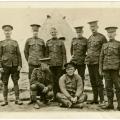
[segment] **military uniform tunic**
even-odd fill
[[[85,61],[86,54],[87,48],[87,39],[83,37],[81,38],[73,38],[71,45],[71,50],[72,60],[70,61],[72,61],[78,65],[83,65]]]
[[[24,51],[26,59],[28,62],[28,64],[34,65],[38,65],[39,63],[39,59],[43,58],[45,54],[45,44],[43,40],[39,38],[29,38],[26,42]]]
[[[106,38],[105,37],[105,36],[100,33],[96,33],[95,35],[91,35],[88,40],[87,49],[87,55],[85,61],[86,64],[99,64],[99,58],[101,50],[103,44],[107,42]]]
[[[120,66],[120,42],[113,40],[115,41],[109,41],[109,42],[104,44],[102,48],[100,59],[100,66],[101,66],[103,70],[112,70],[110,69],[115,70],[119,70]]]
[[[66,60],[66,51],[65,47],[64,42],[56,38],[55,38],[48,40],[46,44],[46,56],[51,58],[50,66],[63,66],[66,62],[67,58]]]
[[[0,67],[7,66],[8,67],[17,66],[21,66],[22,68],[22,64],[21,55],[17,41],[13,40],[9,39],[11,40],[4,40],[1,42],[0,49],[0,61],[1,59],[0,63]]]

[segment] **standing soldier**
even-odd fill
[[[45,44],[43,40],[39,38],[38,39],[38,34],[40,25],[36,24],[33,24],[31,25],[33,33],[33,37],[27,39],[24,50],[25,57],[28,63],[29,67],[29,80],[31,79],[31,75],[34,68],[38,68],[39,66],[39,59],[43,58],[45,55]]]
[[[8,105],[8,84],[9,76],[11,75],[12,80],[14,84],[15,95],[16,101],[15,99],[15,104],[22,105],[22,103],[19,99],[19,84],[18,86],[19,75],[22,65],[21,55],[17,41],[11,39],[11,35],[13,28],[11,25],[5,25],[3,26],[2,27],[2,28],[4,32],[6,38],[2,42],[0,46],[0,71],[2,74],[2,78],[1,78],[3,82],[3,89],[4,103],[0,106],[4,106]]]
[[[76,64],[76,67],[78,71],[78,73],[81,77],[83,82],[83,86],[84,86],[85,72],[85,67],[86,67],[84,63],[85,61],[86,54],[87,48],[87,39],[81,35],[83,35],[83,26],[79,26],[81,27],[75,27],[75,29],[77,33],[77,38],[73,38],[71,45],[71,50],[72,60],[70,60]]]
[[[89,103],[92,104],[97,104],[99,103],[98,100],[98,94],[100,98],[100,106],[101,105],[105,104],[104,103],[104,91],[103,78],[104,77],[100,76],[99,71],[99,58],[101,50],[103,44],[107,42],[106,38],[105,37],[105,36],[100,33],[97,32],[98,28],[97,22],[99,21],[93,21],[88,23],[90,26],[91,32],[92,30],[92,35],[90,36],[88,40],[87,51],[87,55],[85,61],[88,66],[89,73],[90,77],[90,81],[92,86],[93,94],[94,95],[93,100]]]
[[[120,42],[119,42],[115,40],[116,32],[117,27],[106,27],[105,30],[107,30],[108,35],[109,39],[109,41],[103,45],[100,57],[100,74],[103,74],[105,79],[105,83],[107,94],[108,102],[108,106],[107,106],[103,109],[114,109],[113,100],[114,95],[113,86],[114,84],[116,91],[116,95],[118,104],[117,108],[120,112],[120,76],[119,78],[120,70]]]
[[[61,39],[60,41],[58,37],[57,39],[57,32],[56,28],[51,28],[50,35],[51,33],[52,37],[51,39],[47,41],[46,46],[46,56],[51,58],[50,65],[50,69],[53,75],[53,85],[54,99],[56,102],[56,95],[59,90],[59,85],[58,81],[60,77],[62,74],[62,70],[64,67],[65,62],[66,64],[66,51],[64,43]]]

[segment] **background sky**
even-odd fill
[[[49,33],[49,29],[51,26],[55,26],[57,28],[59,36],[64,36],[67,38],[65,43],[67,50],[67,56],[70,60],[70,52],[69,54],[70,43],[73,36],[75,36],[75,32],[73,28],[75,26],[84,26],[84,35],[87,39],[91,34],[91,32],[87,23],[88,22],[94,20],[98,20],[99,30],[99,32],[104,34],[107,37],[106,31],[104,29],[105,27],[110,26],[116,26],[118,27],[116,39],[119,40],[120,40],[120,8],[57,8],[51,9],[53,8],[33,8],[27,7],[29,8],[0,8],[0,28],[5,24],[9,24],[13,25],[14,28],[12,36],[13,39],[17,40],[20,46],[20,50],[22,54],[23,62],[23,66],[26,72],[27,68],[28,70],[26,60],[25,60],[23,52],[26,39],[32,36],[32,34],[31,29],[29,25],[35,23],[39,24],[43,27],[40,28],[39,37],[43,38],[45,41],[49,38],[51,37]],[[3,40],[4,38],[4,34],[1,28],[0,31],[0,40]],[[51,19],[47,20],[46,14],[47,16],[49,14],[51,17]],[[64,20],[62,19],[64,15],[67,18]]]

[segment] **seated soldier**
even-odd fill
[[[41,98],[42,97],[44,103],[47,103],[50,98],[52,98],[53,94],[52,89],[52,78],[51,73],[49,69],[49,64],[48,66],[50,59],[51,58],[42,58],[44,59],[40,59],[40,66],[39,68],[35,68],[32,73],[31,78],[31,82],[30,80],[31,86],[30,84],[31,92],[31,99],[32,100],[29,102],[34,104],[34,108],[39,109],[40,107],[39,101],[37,99],[38,92]]]
[[[83,101],[84,103],[87,99],[87,95],[85,94],[83,94],[83,85],[81,77],[77,74],[74,73],[76,69],[75,66],[76,65],[72,62],[65,64],[64,66],[66,70],[66,74],[65,74],[62,76],[61,77],[59,80],[59,84],[61,92],[62,93],[57,93],[57,98],[60,103],[60,106],[65,107],[72,108],[70,107],[75,108],[82,108],[83,106]]]

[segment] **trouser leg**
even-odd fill
[[[87,101],[87,94],[85,94],[83,93],[79,98],[77,102],[79,105],[79,103],[83,103],[83,102]]]
[[[59,78],[61,77],[62,71],[62,67],[60,66],[52,66],[54,67],[50,67],[51,73],[52,71],[53,79],[53,87],[54,99],[56,99],[56,96],[57,92],[61,91],[60,90],[59,85]]]
[[[71,101],[63,94],[58,92],[56,96],[58,101],[58,102],[62,103],[65,107],[71,107],[72,105]]]
[[[113,90],[113,81],[111,77],[111,73],[112,75],[111,71],[107,70],[108,71],[104,71],[105,85],[107,94],[108,102],[108,106],[113,106],[113,99],[114,95]]]
[[[90,79],[91,84],[93,93],[93,101],[97,102],[98,100],[98,92],[97,83],[94,73],[95,72],[94,69],[94,65],[88,65],[88,68]]]
[[[34,69],[34,68],[38,68],[40,66],[36,65],[29,65],[29,72],[28,76],[29,80],[29,85],[30,83],[30,81],[32,73]],[[32,90],[31,92],[31,86],[30,89],[30,100],[31,98],[31,94]]]
[[[49,91],[46,95],[46,99],[47,99],[51,100],[53,97],[53,91]]]
[[[14,88],[16,100],[19,100],[19,88],[18,81],[20,77],[19,76],[19,71],[16,69],[19,67],[12,67],[11,70],[11,76],[14,86]]]
[[[99,71],[99,65],[95,65],[94,71],[94,75],[96,80],[98,92],[98,94],[100,98],[100,102],[103,102],[104,100],[104,89],[103,80],[103,76],[100,76]]]
[[[36,99],[37,93],[37,85],[35,84],[33,84],[30,86],[31,90],[31,100],[32,102],[36,102],[37,98]]]
[[[1,78],[3,83],[3,93],[4,101],[7,102],[8,102],[8,98],[7,100],[8,96],[8,84],[10,73],[10,67],[3,67],[4,71],[2,74]]]
[[[83,84],[83,88],[84,86],[85,74],[85,68],[86,68],[85,64],[83,65],[77,65],[78,74],[81,76]]]
[[[113,70],[111,74],[112,74],[113,83],[114,83],[116,91],[116,96],[118,104],[118,108],[120,109],[120,82],[119,71],[117,70]]]
[[[19,100],[19,89],[18,80],[16,80],[16,83],[14,80],[14,87],[16,100]]]
[[[36,98],[38,91],[40,94],[40,96],[45,86],[44,84],[40,83],[34,83],[36,84],[32,84],[31,87],[31,101],[34,102],[37,100],[37,96]]]
[[[3,86],[3,93],[4,101],[7,102],[8,100],[8,86],[9,85],[5,84]]]

